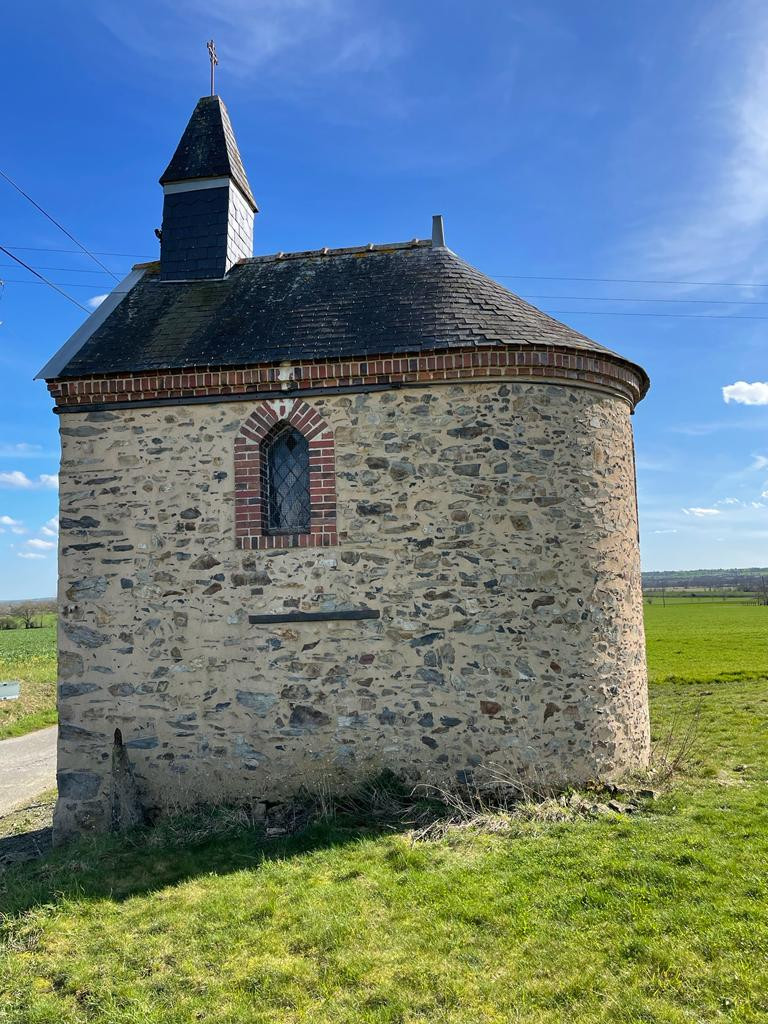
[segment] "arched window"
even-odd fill
[[[234,511],[235,543],[241,550],[305,548],[338,544],[334,432],[318,410],[302,400],[281,397],[256,404],[242,425],[234,441],[234,476],[235,490]]]
[[[263,442],[262,457],[265,498],[265,534],[291,534],[306,533],[310,531],[311,513],[309,460],[309,445],[307,439],[289,424],[283,423]]]

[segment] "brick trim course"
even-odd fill
[[[552,347],[510,346],[502,348],[438,351],[416,355],[378,356],[353,360],[252,366],[235,369],[207,367],[172,371],[159,371],[48,381],[48,387],[59,409],[75,410],[80,405],[157,401],[170,398],[201,398],[269,391],[285,392],[287,386],[295,388],[329,388],[368,385],[396,386],[406,383],[438,383],[456,380],[524,377],[528,379],[545,378],[596,386],[623,395],[633,408],[647,390],[647,379],[639,368],[617,357]]]
[[[259,403],[242,425],[235,440],[234,457],[235,503],[235,534],[237,547],[245,550],[279,548],[329,546],[337,543],[337,519],[335,469],[335,441],[333,432],[317,411],[302,400],[283,398]],[[310,504],[310,528],[308,533],[287,534],[267,534],[264,529],[264,441],[279,423],[289,423],[306,438],[309,444]]]

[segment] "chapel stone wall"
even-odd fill
[[[288,797],[302,785],[342,786],[388,767],[413,782],[452,783],[492,765],[554,783],[610,778],[647,761],[649,738],[632,439],[628,404],[607,393],[551,383],[466,383],[305,399],[334,431],[339,544],[295,549],[242,551],[235,542],[234,438],[259,401],[62,414],[59,670],[60,708],[58,838],[88,828],[107,829],[129,783],[144,810],[204,800]],[[378,611],[379,619],[250,624],[249,615],[359,609]],[[115,757],[115,730],[123,751]]]

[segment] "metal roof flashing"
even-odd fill
[[[153,264],[137,264],[118,284],[115,288],[40,370],[33,379],[49,380],[55,378],[67,364],[82,348],[144,275],[146,271]]]

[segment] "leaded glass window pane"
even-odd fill
[[[309,531],[311,514],[309,484],[309,446],[307,440],[294,427],[286,426],[267,444],[266,464],[267,530],[272,533],[300,533]]]

